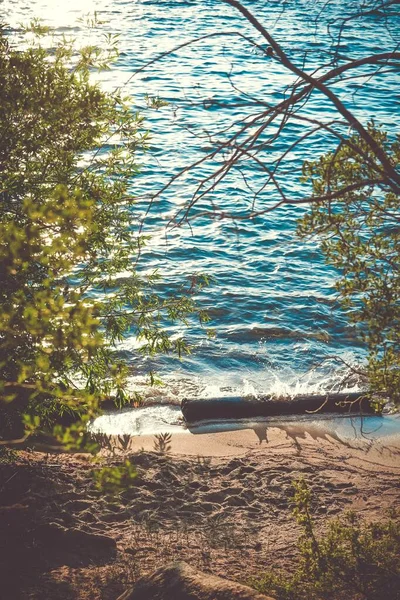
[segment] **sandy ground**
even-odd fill
[[[322,427],[315,425],[305,427],[290,423],[270,428],[266,434],[265,427],[261,424],[256,428],[222,432],[191,435],[190,433],[172,434],[169,443],[170,451],[172,455],[194,457],[201,456],[213,458],[255,456],[265,457],[289,453],[306,456],[312,450],[323,452],[323,448],[336,449],[342,453],[347,451],[348,459],[357,462],[358,458],[363,462],[367,461],[378,468],[382,465],[400,467],[400,437],[396,436],[374,440],[365,440],[361,439],[347,440]],[[130,443],[129,450],[134,452],[145,451],[154,451],[159,447],[158,436],[148,435],[133,437]]]
[[[368,520],[381,519],[389,508],[400,508],[400,446],[398,440],[387,438],[384,443],[343,442],[320,431],[302,432],[293,427],[269,430],[268,441],[263,440],[263,434],[254,430],[199,435],[181,434],[173,436],[168,454],[153,451],[159,441],[153,435],[135,438],[130,447],[130,459],[136,466],[138,476],[119,497],[107,497],[95,488],[91,471],[97,468],[87,456],[21,452],[17,462],[0,466],[0,538],[2,542],[2,554],[0,558],[1,599],[113,600],[141,575],[175,559],[183,559],[198,568],[242,582],[268,568],[279,566],[290,567],[296,555],[297,526],[292,515],[293,480],[303,477],[315,493],[313,507],[317,528],[323,528],[327,520],[352,509]],[[67,536],[62,544],[53,532],[62,530],[107,536],[101,539],[88,536],[74,545]],[[113,551],[106,540],[115,540],[117,551]],[[102,460],[112,464],[118,462],[119,456]]]

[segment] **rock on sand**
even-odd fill
[[[184,562],[179,562],[168,565],[157,570],[151,574],[138,580],[134,587],[123,594],[117,600],[238,600],[274,600],[271,598],[260,594],[247,586],[196,570]]]

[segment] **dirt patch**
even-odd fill
[[[307,441],[300,451],[288,441],[237,457],[190,457],[143,452],[131,456],[139,474],[129,488],[114,498],[106,497],[95,488],[91,472],[94,467],[86,457],[21,452],[15,464],[0,465],[0,537],[4,551],[0,557],[1,599],[113,600],[142,575],[174,560],[184,560],[196,568],[241,582],[274,565],[289,566],[296,554],[297,527],[292,516],[292,480],[303,477],[314,491],[314,512],[318,526],[322,528],[327,519],[351,508],[371,520],[383,517],[387,508],[400,507],[399,488],[400,465],[392,454],[390,464],[368,454],[363,457],[335,443]],[[117,463],[116,459],[105,459],[108,464]]]

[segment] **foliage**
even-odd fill
[[[136,469],[129,459],[126,459],[121,465],[106,467],[102,467],[94,470],[93,473],[94,478],[97,489],[109,495],[116,495],[125,490],[130,486],[137,475]]]
[[[125,452],[128,450],[132,440],[132,436],[128,434],[124,434],[122,435],[118,435],[117,438],[118,443],[121,450]]]
[[[399,515],[394,513],[385,521],[378,523],[364,523],[353,513],[347,513],[344,518],[330,521],[324,534],[317,536],[313,519],[311,515],[311,493],[304,480],[294,484],[295,490],[294,500],[295,506],[294,515],[302,530],[298,543],[300,557],[294,573],[268,572],[259,579],[252,582],[253,586],[262,593],[271,594],[279,600],[346,600],[380,600],[384,598],[399,599],[400,569],[400,524]]]
[[[100,449],[106,448],[109,452],[113,452],[114,449],[115,451],[115,445],[113,445],[112,440],[110,435],[103,433],[97,433],[93,434],[92,432],[91,437]]]
[[[17,452],[14,450],[5,446],[0,446],[0,465],[9,464],[9,463],[14,464],[16,460],[17,456]]]
[[[171,448],[172,434],[168,433],[162,433],[154,435],[154,450],[162,454],[166,454],[170,452]]]
[[[171,340],[162,326],[168,320],[184,319],[194,310],[193,295],[203,281],[201,277],[181,290],[168,290],[168,297],[157,294],[158,275],[141,276],[136,269],[137,259],[146,240],[140,233],[139,221],[133,212],[132,181],[138,171],[135,153],[146,150],[148,134],[143,128],[143,118],[132,110],[132,100],[117,93],[106,93],[90,81],[90,74],[96,68],[106,68],[118,54],[113,36],[108,36],[105,51],[89,46],[78,51],[66,38],[53,39],[51,51],[42,46],[41,37],[49,30],[33,22],[31,30],[40,37],[25,50],[14,49],[3,28],[0,33],[0,275],[2,284],[0,291],[0,408],[3,424],[9,419],[0,436],[7,437],[12,426],[11,412],[24,413],[25,424],[32,430],[50,426],[61,417],[68,424],[76,414],[89,418],[97,410],[99,398],[113,396],[119,405],[130,400],[124,389],[128,368],[115,348],[127,331],[134,332],[143,343],[143,351],[155,352],[176,350],[179,354],[186,348],[182,339]]]
[[[314,202],[309,213],[302,219],[299,230],[302,235],[317,235],[322,244],[322,249],[328,262],[338,268],[341,275],[337,283],[337,289],[352,320],[359,324],[357,331],[366,342],[369,350],[369,381],[373,391],[386,391],[394,401],[400,401],[400,272],[399,268],[400,230],[399,195],[382,177],[370,147],[357,133],[342,141],[334,152],[329,152],[316,161],[304,163],[304,179],[312,181],[313,195],[319,198],[329,196],[334,198]],[[400,139],[390,141],[387,134],[370,122],[367,130],[389,157],[393,166],[398,168],[400,160]]]

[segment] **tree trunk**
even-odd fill
[[[215,419],[231,419],[295,415],[303,415],[316,413],[351,414],[376,414],[375,410],[371,405],[371,395],[364,392],[356,392],[354,393],[333,393],[317,395],[303,395],[294,397],[278,398],[266,395],[258,398],[228,397],[211,398],[206,400],[196,399],[183,399],[181,407],[183,415],[187,422]]]

